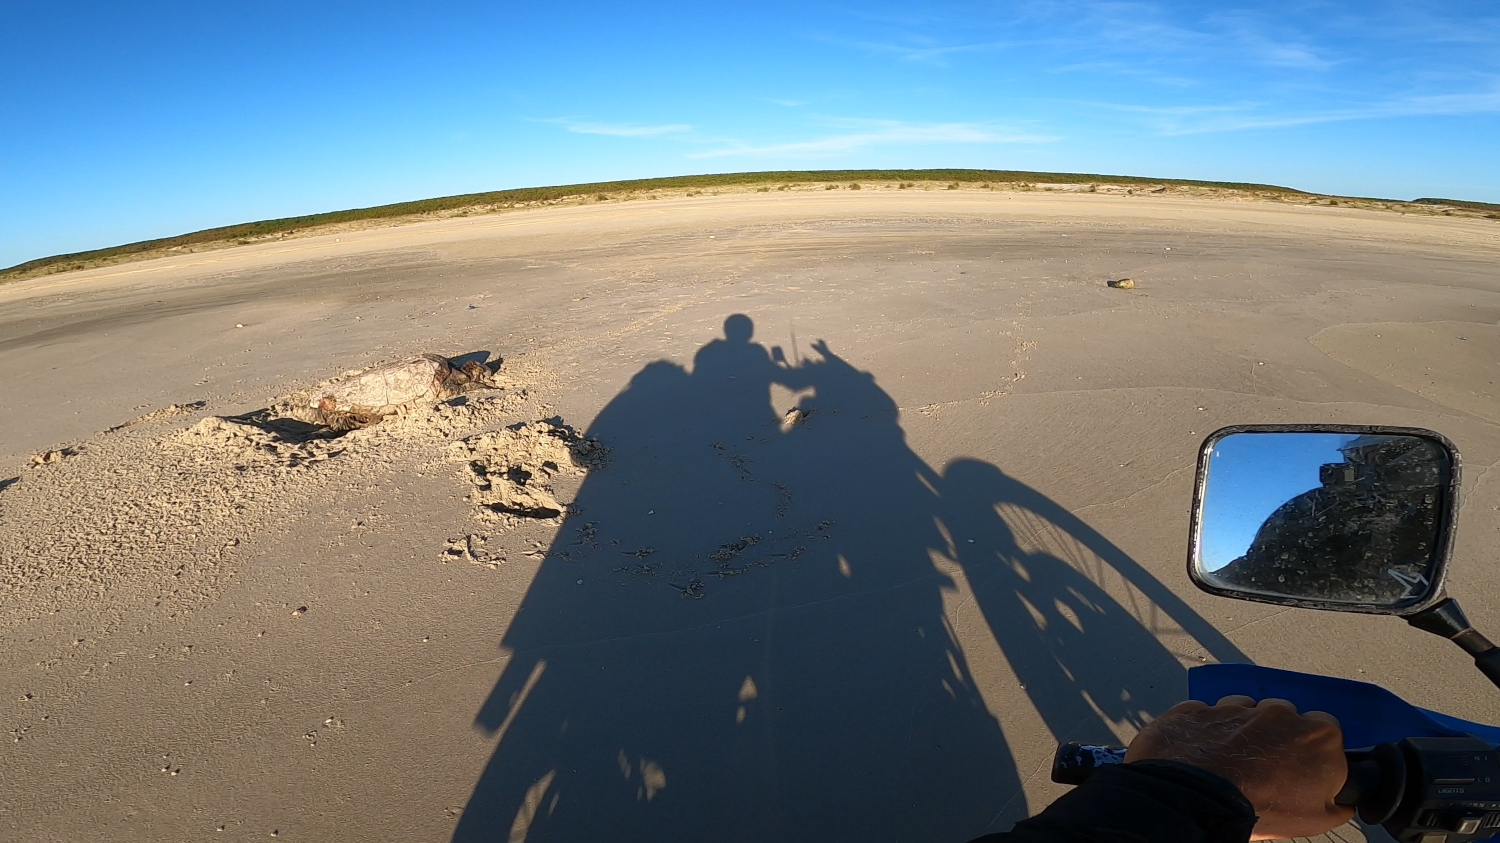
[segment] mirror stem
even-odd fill
[[[1457,601],[1451,598],[1446,598],[1430,608],[1406,617],[1407,623],[1419,629],[1451,640],[1474,657],[1476,667],[1499,688],[1500,686],[1500,647],[1496,647],[1488,638],[1473,628]]]

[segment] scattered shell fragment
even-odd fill
[[[1121,289],[1134,289],[1137,283],[1131,278],[1122,278],[1120,279],[1114,279],[1107,281],[1107,285],[1112,288]]]
[[[50,450],[32,456],[31,464],[36,466],[60,463],[63,459],[77,455],[81,451],[81,446],[69,446],[60,449]]]
[[[787,411],[784,415],[780,425],[781,431],[785,432],[805,422],[812,413],[799,407],[793,407]]]

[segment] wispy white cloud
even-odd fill
[[[1213,35],[1192,26],[1176,23],[1158,4],[1137,2],[1050,3],[1050,25],[1042,30],[1050,41],[1086,39],[1095,44],[1108,44],[1115,49],[1126,48],[1136,52],[1160,55],[1202,50],[1214,40]],[[1054,22],[1067,22],[1059,26]]]
[[[1153,65],[1162,59],[1214,65],[1241,64],[1309,71],[1327,71],[1340,63],[1327,45],[1318,43],[1312,35],[1272,16],[1243,12],[1211,13],[1200,19],[1188,21],[1156,4],[1139,2],[1088,2],[1074,5],[1080,17],[1073,31],[1078,36],[1107,43]]]
[[[1316,49],[1306,44],[1273,41],[1268,39],[1257,38],[1246,42],[1253,52],[1264,64],[1277,67],[1294,68],[1323,71],[1332,68],[1337,62],[1322,57]]]
[[[1267,11],[1217,11],[1212,5],[1168,4],[1138,0],[1021,0],[990,11],[965,10],[965,14],[929,15],[910,21],[864,17],[886,31],[886,37],[815,36],[818,40],[900,60],[941,65],[958,54],[1020,48],[1029,56],[1110,56],[1122,67],[1155,72],[1161,82],[1180,86],[1187,63],[1201,76],[1213,66],[1243,65],[1316,72],[1327,71],[1344,61],[1306,19]],[[1083,66],[1077,61],[1064,64],[1075,69]]]
[[[1356,6],[1326,18],[1328,28],[1344,37],[1372,43],[1388,42],[1407,49],[1424,46],[1476,46],[1487,49],[1494,56],[1493,48],[1500,47],[1500,12],[1491,4],[1479,14],[1454,14],[1451,8],[1445,9],[1438,5],[1403,2],[1387,3],[1373,10]]]
[[[692,131],[692,126],[687,124],[644,125],[579,123],[567,126],[568,131],[581,134],[604,135],[622,137],[652,137],[664,135],[687,133]]]
[[[824,40],[863,50],[872,54],[892,56],[904,61],[937,64],[943,64],[947,58],[960,54],[1002,49],[1013,45],[1008,42],[997,41],[974,43],[942,44],[933,42],[912,44],[894,43],[874,41],[851,41],[840,39],[825,38]]]
[[[1184,89],[1195,87],[1200,84],[1200,80],[1184,74],[1170,72],[1151,65],[1120,61],[1097,61],[1077,62],[1048,68],[1047,72],[1057,74],[1089,74],[1138,78],[1163,86]]]
[[[1411,114],[1429,114],[1450,115],[1500,112],[1500,78],[1492,80],[1489,91],[1481,91],[1412,97],[1397,104]]]
[[[576,120],[571,118],[539,118],[532,121],[564,126],[567,131],[580,134],[600,135],[620,137],[656,137],[666,135],[683,134],[692,133],[693,127],[688,124],[644,125],[609,123],[600,123]]]
[[[1263,103],[1245,103],[1221,105],[1155,107],[1132,105],[1105,105],[1112,110],[1143,114],[1154,119],[1157,134],[1170,136],[1281,128],[1339,122],[1414,117],[1457,116],[1480,114],[1500,114],[1500,79],[1496,79],[1489,88],[1475,91],[1401,97],[1338,108],[1269,113]]]
[[[1208,30],[1222,46],[1228,45],[1255,63],[1273,67],[1319,71],[1326,71],[1338,64],[1330,47],[1313,43],[1308,35],[1271,24],[1261,18],[1239,13],[1212,17],[1206,23]]]
[[[843,120],[838,122],[845,131],[806,140],[763,144],[729,141],[722,147],[694,153],[689,157],[704,158],[739,156],[753,157],[831,154],[878,146],[922,144],[1035,144],[1056,141],[1056,137],[1002,129],[984,124],[964,123],[914,123],[899,121]]]
[[[672,124],[659,126],[593,123],[571,118],[531,118],[532,122],[555,124],[572,132],[620,137],[655,138],[700,146],[700,151],[689,153],[690,158],[712,158],[738,156],[752,157],[830,154],[877,146],[927,144],[1048,143],[1059,138],[1030,132],[1009,129],[986,123],[916,123],[902,121],[822,117],[817,121],[827,132],[812,139],[773,143],[754,142],[736,138],[703,134],[688,124]],[[804,104],[790,100],[791,106]]]
[[[1146,105],[1086,102],[1080,104],[1097,106],[1116,111],[1142,114],[1165,118],[1192,118],[1207,115],[1219,115],[1227,113],[1246,113],[1262,105],[1258,103],[1246,103],[1202,105],[1147,106]]]

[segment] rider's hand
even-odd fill
[[[1313,836],[1326,832],[1352,819],[1353,809],[1333,803],[1348,776],[1341,731],[1336,719],[1327,713],[1314,711],[1301,716],[1290,702],[1274,698],[1257,702],[1247,697],[1231,695],[1212,707],[1192,700],[1173,707],[1140,732],[1129,746],[1126,762],[1155,759],[1182,762],[1211,772],[1233,783],[1254,806],[1259,817],[1252,840]]]

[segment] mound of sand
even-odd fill
[[[526,384],[488,372],[447,366],[443,357],[424,358],[444,363],[428,367],[434,377],[405,401],[385,404],[379,416],[366,415],[355,430],[340,429],[348,414],[319,419],[312,396],[342,395],[340,409],[353,393],[337,384],[368,387],[372,379],[359,371],[282,398],[263,409],[237,415],[203,416],[205,402],[174,405],[113,427],[88,440],[52,449],[38,456],[0,493],[0,596],[15,610],[7,618],[15,622],[131,588],[161,604],[171,601],[185,608],[211,596],[234,571],[237,548],[246,540],[305,510],[309,503],[390,464],[434,464],[454,457],[466,462],[478,513],[502,530],[512,517],[555,518],[564,511],[547,480],[556,474],[581,472],[602,460],[606,451],[533,402]],[[374,380],[380,382],[392,367],[379,367]]]
[[[475,488],[470,498],[482,514],[503,522],[508,515],[529,518],[557,518],[564,514],[565,506],[557,501],[549,481],[557,475],[580,475],[587,469],[602,466],[609,452],[595,440],[582,436],[561,420],[556,418],[513,425],[502,430],[470,436],[449,446],[450,457],[467,463]]]

